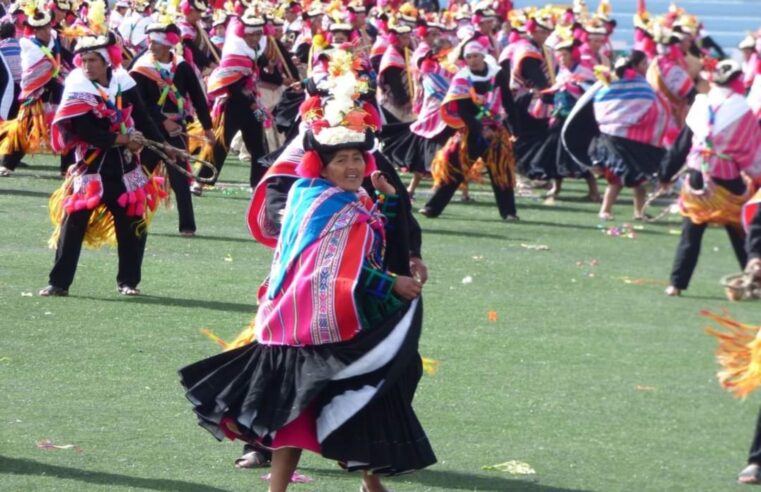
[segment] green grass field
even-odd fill
[[[422,378],[415,404],[440,462],[426,471],[387,480],[394,491],[718,491],[739,489],[733,478],[744,464],[758,409],[758,396],[737,402],[715,381],[714,340],[702,331],[707,324],[698,311],[727,309],[740,321],[761,323],[759,303],[727,303],[717,279],[738,269],[723,230],[707,232],[701,260],[687,296],[678,300],[662,296],[663,287],[648,280],[667,280],[677,241],[678,217],[639,229],[635,239],[604,235],[598,226],[597,206],[581,202],[582,187],[572,184],[553,208],[530,196],[519,199],[520,224],[502,224],[485,186],[476,186],[476,204],[453,203],[438,220],[419,217],[424,231],[424,257],[432,275],[425,289],[425,325],[420,352],[441,362],[438,374]],[[267,489],[260,470],[239,471],[231,466],[241,449],[240,443],[218,443],[197,424],[175,375],[179,367],[218,352],[218,347],[198,333],[205,326],[229,340],[253,317],[256,289],[268,270],[272,253],[251,239],[245,226],[247,168],[236,161],[226,164],[222,179],[233,186],[211,190],[195,202],[199,236],[190,240],[178,237],[176,210],[162,210],[151,227],[143,269],[142,297],[124,299],[115,292],[116,250],[84,250],[69,298],[39,298],[35,292],[45,285],[54,254],[46,245],[51,229],[47,215],[47,197],[59,184],[52,159],[28,158],[29,166],[0,181],[0,330],[0,491],[64,490],[246,491]],[[293,485],[295,491],[357,491],[360,476],[344,474],[334,463],[306,454],[299,471],[315,479],[313,483]],[[522,476],[480,468],[513,460],[529,463],[537,475]],[[38,449],[35,442],[45,439],[81,449]],[[618,226],[632,215],[629,201],[616,206]],[[547,245],[548,251],[529,249],[521,245]]]

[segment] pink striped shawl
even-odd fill
[[[423,100],[421,109],[417,120],[411,124],[410,129],[413,133],[425,138],[433,138],[448,127],[441,117],[441,104],[447,91],[450,82],[449,75],[445,70],[440,69],[436,72],[428,74],[423,74],[422,80],[423,94]]]
[[[370,210],[356,203],[347,205],[337,212],[322,232],[319,238],[304,249],[287,268],[280,290],[272,299],[268,299],[269,279],[263,283],[258,292],[259,305],[255,322],[256,339],[260,343],[274,345],[305,346],[339,342],[353,338],[362,328],[359,312],[354,293],[358,283],[364,259],[372,253],[375,239],[370,222],[373,216]],[[310,224],[310,215],[331,200],[332,194],[342,192],[337,187],[322,194],[310,203],[303,205],[309,208],[303,217],[302,228]],[[287,207],[294,206],[293,187],[288,199]],[[360,196],[359,203],[366,203],[370,198]],[[278,256],[276,251],[273,267]]]
[[[692,169],[701,170],[705,156],[709,167],[708,171],[712,177],[729,180],[739,178],[741,170],[755,179],[761,176],[761,129],[744,97],[728,89],[715,87],[706,95],[698,95],[687,117],[687,124],[693,132],[692,147],[687,159],[687,165]],[[712,134],[713,151],[707,154],[706,147],[706,137],[708,136],[709,106],[716,111]]]
[[[748,94],[748,102],[753,113],[758,120],[761,121],[761,72],[755,76],[750,91]]]
[[[603,88],[595,94],[594,109],[595,116],[602,133],[656,146],[660,146],[663,133],[666,124],[664,109],[652,88],[643,77],[639,76],[634,78],[618,80]]]

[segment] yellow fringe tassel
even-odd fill
[[[747,192],[741,196],[735,195],[722,186],[715,186],[712,192],[706,195],[696,195],[690,192],[685,185],[681,191],[679,202],[681,215],[689,218],[694,224],[728,225],[741,228],[741,218],[742,206],[754,195],[754,188],[750,180],[746,180]]]
[[[458,175],[463,176],[466,181],[481,181],[481,176],[484,168],[488,169],[496,184],[502,189],[515,187],[515,160],[512,147],[511,137],[508,131],[500,126],[495,131],[495,136],[483,157],[473,160],[469,157],[467,141],[468,142],[469,129],[465,128],[449,139],[445,146],[436,153],[431,165],[431,172],[436,186],[453,181]],[[459,152],[460,170],[451,165],[449,158],[455,152]]]
[[[201,334],[207,337],[220,346],[223,351],[229,351],[255,342],[255,325],[253,319],[238,335],[232,342],[227,342],[206,328],[200,330]],[[427,374],[432,376],[436,374],[440,365],[439,361],[430,358],[422,357],[423,371]]]
[[[187,128],[187,132],[189,136],[187,140],[188,152],[192,155],[199,153],[204,145],[203,135],[204,131],[200,121],[194,120]]]
[[[202,127],[199,122],[193,122],[188,128],[188,134],[197,138],[188,138],[189,153],[193,155],[197,154],[198,158],[203,161],[209,162],[215,165],[213,149],[216,143],[221,143],[224,147],[224,126],[225,122],[224,115],[223,109],[212,121],[215,140],[214,143],[204,142],[204,132]],[[196,164],[194,171],[197,172],[201,164]]]
[[[716,353],[716,358],[722,369],[717,374],[720,384],[731,392],[738,398],[744,398],[761,385],[761,326],[754,326],[737,322],[729,318],[707,311],[701,311],[701,315],[707,317],[728,331],[721,331],[710,328],[705,329],[706,333],[715,337],[719,343]]]
[[[117,245],[114,220],[112,214],[102,202],[92,212],[87,225],[83,243],[88,249],[97,249],[105,245],[112,246]],[[54,227],[54,231],[48,241],[49,249],[56,249],[60,235],[63,222],[66,215],[63,205],[64,201],[72,192],[72,184],[73,178],[68,176],[63,183],[51,196],[49,200],[49,217]],[[136,224],[135,234],[140,235],[146,232],[158,209],[152,210],[146,206],[143,218]],[[148,186],[152,188],[153,195],[158,196],[159,185],[154,180],[149,180]],[[150,176],[149,172],[144,168],[146,175]]]
[[[20,151],[26,154],[35,154],[43,152],[50,152],[50,138],[42,101],[38,100],[30,104],[21,106],[17,118],[0,123],[0,155],[8,155]]]

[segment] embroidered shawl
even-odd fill
[[[362,192],[355,193],[344,191],[323,179],[299,179],[294,183],[287,200],[283,223],[274,256],[269,279],[259,289],[259,306],[255,323],[257,340],[264,344],[307,345],[333,343],[353,338],[362,328],[355,293],[364,261],[371,258],[378,260],[380,245],[376,239],[383,228],[380,216],[372,206],[369,196]]]

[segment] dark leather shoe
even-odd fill
[[[38,295],[43,297],[58,296],[63,297],[68,296],[68,290],[58,287],[50,285],[44,288],[39,291]]]

